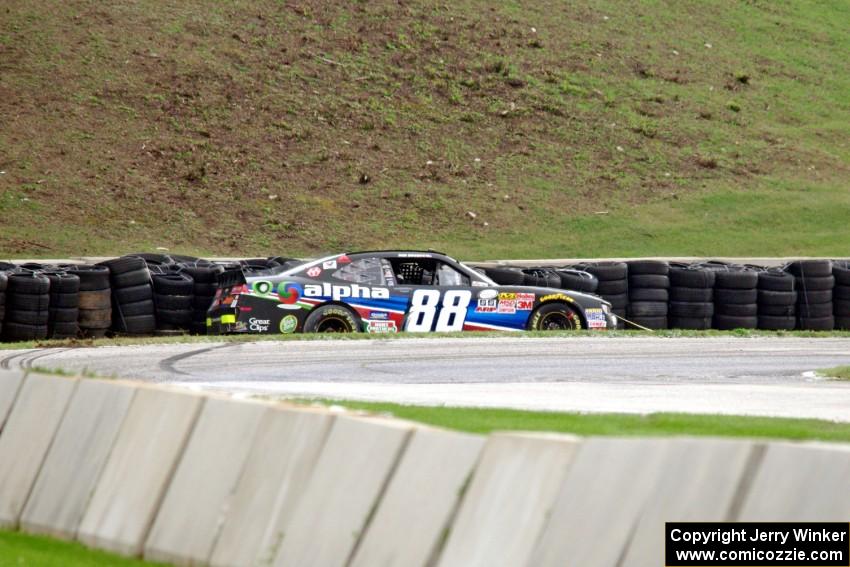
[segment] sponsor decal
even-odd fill
[[[429,258],[433,257],[432,254],[424,253],[398,253],[396,257],[403,258]]]
[[[607,320],[604,311],[600,308],[587,308],[585,311],[589,329],[599,328],[607,328]]]
[[[499,293],[499,299],[502,300],[514,300],[518,297],[516,293],[511,293],[501,292],[503,293]]]
[[[389,319],[389,313],[380,311],[371,311],[369,317],[370,319],[381,320],[385,320]]]
[[[502,300],[500,299],[498,303],[498,308],[496,312],[506,314],[512,314],[516,313],[517,306],[517,300],[515,299]]]
[[[322,263],[322,268],[326,270],[331,269],[336,269],[337,267],[337,262],[334,260],[329,260],[331,261],[326,261]]]
[[[277,292],[280,303],[291,305],[296,303],[303,293],[303,289],[299,284],[290,282],[281,282],[277,288]]]
[[[516,302],[516,310],[529,310],[533,309],[535,298],[535,294],[531,293],[517,293]]]
[[[496,298],[498,294],[496,290],[492,289],[488,289],[480,291],[478,295],[479,299],[492,299]]]
[[[475,307],[475,312],[480,313],[489,313],[496,312],[498,308],[498,300],[494,298],[490,299],[478,299],[476,309]]]
[[[253,292],[259,295],[267,295],[273,292],[274,288],[273,284],[269,281],[265,280],[259,280],[252,283],[251,288]]]
[[[378,299],[389,299],[390,295],[388,288],[363,286],[357,284],[345,285],[334,285],[327,283],[321,284],[308,284],[304,286],[304,297],[330,297],[334,300],[337,301],[347,298]]]
[[[296,330],[298,323],[298,319],[293,315],[290,314],[283,317],[280,322],[280,329],[281,333],[288,334],[292,333]]]
[[[384,334],[399,332],[395,321],[391,320],[367,320],[367,333]]]
[[[575,302],[572,298],[564,294],[561,293],[551,294],[540,297],[540,302],[555,301],[557,300],[571,302]]]
[[[336,262],[339,264],[344,264],[351,263],[351,259],[346,255],[342,255],[337,258]]]
[[[251,307],[243,306],[238,308],[240,312],[250,312],[254,309]]]
[[[267,332],[270,324],[270,320],[266,319],[260,319],[251,317],[248,322],[248,330],[256,332]]]
[[[318,266],[314,266],[307,270],[306,275],[313,278],[317,277],[322,273],[322,269]]]
[[[486,287],[490,284],[487,284],[487,283],[475,280],[476,281],[472,281],[472,287]]]

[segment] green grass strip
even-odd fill
[[[163,566],[166,564],[146,562],[138,559],[128,558],[98,550],[90,549],[77,542],[70,542],[42,536],[10,531],[0,531],[0,567],[12,566],[25,567],[90,567],[99,566],[122,567],[144,566],[149,567],[157,565]]]
[[[710,415],[675,413],[656,413],[645,415],[611,413],[589,414],[569,412],[546,412],[505,409],[438,407],[403,405],[390,403],[323,400],[322,404],[337,404],[353,409],[358,409],[460,431],[482,434],[503,430],[553,432],[590,436],[664,436],[683,435],[850,442],[850,423],[832,422],[826,420],[745,416]]]

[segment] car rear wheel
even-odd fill
[[[343,333],[356,332],[359,328],[359,322],[357,317],[353,312],[346,308],[338,305],[325,305],[316,309],[307,317],[304,327],[304,332],[337,333]]]
[[[579,315],[570,307],[562,303],[549,303],[541,306],[532,313],[529,324],[529,330],[543,331],[562,330],[578,330],[582,329],[582,324]]]

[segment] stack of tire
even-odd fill
[[[109,268],[112,291],[112,330],[118,333],[135,335],[142,334],[152,334],[156,329],[155,308],[153,298],[153,291],[150,274],[146,262],[143,258],[132,256],[126,256],[107,261],[100,264]]]
[[[193,260],[178,263],[183,273],[191,277],[193,281],[192,300],[192,321],[189,329],[196,334],[206,334],[206,327],[207,312],[213,301],[217,288],[217,277],[223,270],[222,266],[203,260]]]
[[[598,282],[595,293],[611,304],[613,313],[620,319],[618,326],[623,327],[622,318],[626,316],[629,299],[628,265],[622,262],[600,262],[575,265],[575,268],[586,271],[595,277]]]
[[[78,325],[81,336],[89,338],[103,338],[112,325],[111,287],[110,284],[109,269],[104,266],[90,265],[63,265],[64,272],[77,276],[79,280],[78,307]]]
[[[79,308],[80,278],[76,275],[59,270],[52,269],[44,272],[50,282],[49,295],[48,338],[57,339],[77,338],[79,331],[78,320]]]
[[[715,278],[715,272],[699,265],[671,264],[669,272],[670,287],[669,294],[669,328],[704,330],[712,328],[714,311],[714,304],[713,297]]]
[[[753,268],[739,265],[710,262],[702,265],[715,271],[713,328],[721,330],[744,329],[755,329],[758,325],[758,272]]]
[[[587,293],[597,293],[599,284],[599,281],[597,277],[585,270],[567,267],[555,269],[555,273],[559,276],[560,282],[558,286],[563,289]]]
[[[6,293],[7,283],[8,279],[5,271],[0,271],[0,335],[2,335],[2,324],[4,319],[5,313],[5,307]]]
[[[833,275],[835,279],[835,285],[833,289],[833,313],[835,320],[835,329],[850,330],[850,262],[844,261],[833,261]]]
[[[156,331],[187,331],[191,329],[193,318],[193,295],[194,282],[191,276],[181,271],[177,265],[172,265],[156,269],[150,269],[154,292],[154,302],[156,313]]]
[[[525,274],[523,272],[521,268],[506,266],[498,266],[496,267],[489,267],[483,268],[486,275],[496,283],[500,285],[512,286],[517,285],[524,285]]]
[[[766,330],[793,330],[796,326],[796,309],[797,293],[795,289],[795,277],[779,268],[771,268],[758,272],[758,293],[757,299],[758,307],[758,328]]]
[[[522,285],[527,286],[557,288],[561,288],[561,278],[554,268],[542,267],[537,267],[533,268],[523,269],[524,277]]]
[[[3,336],[6,340],[19,341],[44,339],[48,336],[49,298],[50,279],[34,270],[19,270],[8,275],[6,291],[7,302],[5,306],[5,313],[3,327]]]
[[[794,275],[797,294],[796,312],[798,329],[822,331],[833,330],[835,325],[833,313],[833,290],[835,283],[832,262],[828,260],[802,260],[789,263],[785,270]]]
[[[668,329],[668,307],[670,282],[669,277],[669,266],[666,262],[649,260],[628,261],[628,282],[629,304],[627,310],[627,319],[636,324],[649,329]]]

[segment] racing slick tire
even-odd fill
[[[524,275],[521,269],[509,267],[494,267],[490,268],[484,268],[486,275],[498,284],[503,285],[523,285]]]
[[[579,315],[566,304],[558,302],[544,303],[534,311],[529,319],[528,330],[538,331],[559,330],[581,330],[583,326]]]
[[[335,304],[323,305],[315,309],[307,318],[304,325],[304,332],[357,332],[360,328],[360,320],[358,316],[349,309],[343,306]]]

